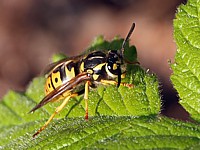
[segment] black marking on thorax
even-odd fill
[[[87,69],[91,68],[91,69],[98,65],[106,62],[106,54],[100,51],[96,51],[96,52],[91,53],[84,59],[83,60],[84,64],[84,68]]]

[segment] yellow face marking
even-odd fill
[[[117,63],[113,64],[113,70],[116,70],[117,68],[117,64],[115,64]]]
[[[107,63],[105,68],[107,73],[110,77],[115,78],[118,76],[112,73],[108,70],[108,66]]]
[[[94,80],[97,80],[99,76],[100,75],[94,74],[93,77]]]
[[[80,72],[84,72],[84,62],[82,62],[80,66]]]

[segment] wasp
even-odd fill
[[[128,87],[132,87],[132,84],[122,83],[121,79],[125,77],[125,71],[123,71],[122,66],[126,61],[124,59],[124,48],[126,43],[129,39],[135,27],[135,23],[133,23],[126,37],[123,42],[120,50],[98,51],[94,51],[87,54],[64,59],[50,65],[46,72],[47,76],[45,86],[45,97],[29,112],[33,112],[48,103],[56,101],[63,100],[60,106],[58,106],[48,120],[33,136],[34,137],[36,136],[47,127],[54,117],[57,114],[64,108],[71,98],[79,95],[84,93],[85,107],[85,119],[88,120],[88,98],[89,88],[96,88],[99,84],[108,85],[116,85],[118,88],[121,84]]]

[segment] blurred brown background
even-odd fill
[[[136,23],[136,28],[130,42],[136,46],[138,51],[138,59],[143,67],[149,69],[157,75],[161,84],[161,92],[163,103],[162,113],[168,116],[180,119],[187,119],[188,115],[181,106],[177,103],[178,99],[177,95],[173,89],[169,77],[172,72],[169,67],[168,60],[173,62],[176,49],[173,37],[173,19],[175,15],[176,9],[180,3],[186,3],[182,0],[106,0],[61,0],[57,1],[51,0],[22,0],[18,1],[6,0],[1,0],[0,3],[0,99],[10,89],[23,91],[32,78],[39,75],[42,70],[49,64],[51,56],[55,53],[62,52],[70,56],[76,55],[85,50],[94,38],[98,35],[104,35],[107,40],[111,40],[115,35],[119,35],[125,37],[133,21]]]

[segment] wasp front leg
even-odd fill
[[[100,82],[105,85],[118,85],[118,82],[113,80],[103,80],[103,78]],[[135,86],[132,84],[121,82],[120,85],[123,86],[130,88],[133,88]]]
[[[45,124],[33,135],[33,138],[35,138],[39,133],[45,129],[55,116],[57,114],[65,107],[68,102],[69,102],[70,98],[77,96],[79,94],[74,93],[76,94],[72,94],[66,98],[65,99],[62,103],[61,105],[56,108],[54,113],[53,113]]]

